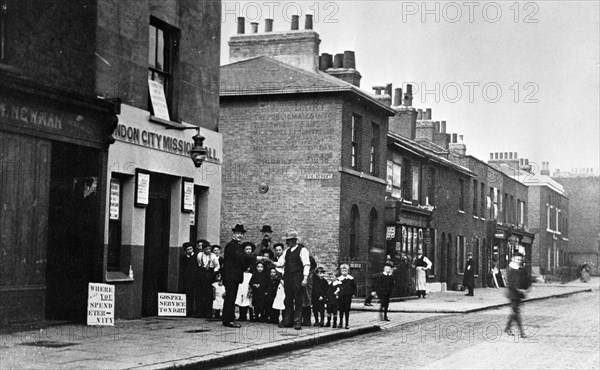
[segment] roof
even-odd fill
[[[312,93],[343,92],[352,92],[364,98],[373,104],[387,111],[390,116],[396,113],[392,108],[376,99],[375,96],[349,83],[320,71],[308,71],[276,60],[267,56],[257,57],[221,66],[220,73],[220,96],[227,96],[266,95]]]
[[[412,140],[400,135],[388,131],[388,137],[394,140],[395,145],[418,156],[425,157],[430,160],[444,166],[452,168],[466,175],[473,177],[476,174],[467,168],[457,164],[433,152],[428,148]]]
[[[499,164],[501,171],[508,175],[512,178],[528,186],[546,186],[564,196],[564,187],[559,183],[547,175],[543,175],[539,172],[533,173],[525,171],[519,171],[515,174],[515,170],[505,164]]]

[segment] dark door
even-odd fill
[[[150,180],[149,203],[146,209],[143,285],[142,316],[156,316],[158,312],[157,306],[158,302],[157,292],[167,292],[168,270],[169,235],[170,225],[170,182],[168,177],[159,175],[152,174]]]
[[[97,253],[96,244],[99,237],[99,213],[98,188],[100,155],[99,151],[69,144],[53,143],[52,152],[48,229],[46,312],[47,319],[69,319],[82,320],[86,318],[87,295],[87,287],[95,267],[94,257]]]

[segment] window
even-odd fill
[[[473,199],[472,212],[473,216],[477,216],[478,214],[479,205],[478,194],[478,184],[477,180],[473,180]]]
[[[412,200],[414,200],[419,201],[420,197],[420,166],[416,165],[412,167]]]
[[[473,241],[472,251],[473,255],[474,267],[474,271],[475,275],[479,275],[479,266],[480,246],[480,242],[478,238],[474,238]]]
[[[431,275],[435,275],[435,258],[436,234],[434,229],[428,229],[429,233],[429,247],[428,249],[427,256],[431,262],[432,266],[428,274]]]
[[[492,219],[495,220],[497,219],[499,206],[498,204],[500,195],[499,189],[494,188],[492,196],[493,196],[492,216]]]
[[[555,229],[557,233],[560,233],[559,222],[560,214],[561,210],[557,208],[555,214]]]
[[[374,250],[377,232],[377,211],[373,208],[370,213],[369,222],[369,229],[368,242],[369,252],[373,251]]]
[[[431,167],[428,170],[427,185],[426,205],[435,205],[435,169]]]
[[[465,191],[464,186],[464,181],[463,179],[459,179],[459,186],[460,190],[459,199],[459,204],[458,206],[459,210],[464,211],[464,195]]]
[[[480,196],[481,194],[480,200],[481,204],[480,213],[480,217],[485,218],[486,201],[485,194],[485,184],[482,182],[480,185]]]
[[[356,256],[357,243],[359,224],[360,219],[359,215],[359,211],[357,205],[353,205],[351,210],[350,221],[350,234],[349,257],[354,259]]]
[[[489,191],[487,199],[487,210],[488,210],[487,214],[489,219],[491,220],[495,219],[493,217],[493,205],[494,193],[494,189],[493,187],[489,187]]]
[[[396,154],[392,154],[392,160],[387,160],[387,186],[386,190],[389,195],[394,198],[401,198],[403,194],[402,189],[402,164],[402,158]]]
[[[4,1],[0,3],[0,63],[5,63],[6,56],[5,53],[5,46],[7,38],[6,35],[6,21],[7,5]]]
[[[374,176],[379,176],[379,143],[380,131],[379,126],[376,122],[372,122],[372,135],[370,155],[370,173]]]
[[[457,255],[457,269],[458,273],[464,273],[465,260],[466,256],[465,245],[465,237],[463,236],[457,236],[457,249],[456,247]]]
[[[360,170],[360,166],[359,143],[360,135],[361,117],[353,113],[351,124],[351,139],[352,143],[351,154],[351,165],[352,169],[356,170]]]
[[[524,214],[525,206],[524,208],[525,202],[522,201],[518,199],[517,202],[518,206],[517,213],[518,211],[518,216],[517,223],[524,226]]]
[[[550,217],[551,219],[551,213],[552,205],[551,207],[548,203],[547,206],[547,230],[551,230]]]
[[[505,200],[501,208],[502,210],[502,221],[503,223],[507,223],[509,218],[508,217],[508,211],[509,213],[508,206],[508,201],[509,197],[507,193],[504,193],[504,198]]]
[[[177,38],[176,33],[174,28],[154,18],[151,18],[149,29],[148,66],[148,79],[157,83],[163,87],[166,99],[167,109],[172,112],[172,108],[173,72],[174,57],[176,52]],[[149,107],[153,114],[156,115],[158,107],[155,110],[149,98]]]
[[[116,271],[120,270],[121,260],[121,252],[122,206],[123,180],[114,174],[110,180],[109,224],[107,260],[107,270],[112,271]]]

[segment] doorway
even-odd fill
[[[46,319],[74,320],[78,321],[85,320],[86,314],[88,283],[94,279],[93,272],[97,270],[96,259],[99,255],[100,225],[99,183],[100,151],[71,144],[52,142],[48,228],[47,268],[46,273]]]
[[[152,173],[150,177],[149,202],[146,208],[145,225],[144,260],[142,299],[142,316],[156,316],[158,313],[158,292],[166,292],[168,285],[168,267],[170,224],[170,212],[171,180],[168,176]]]

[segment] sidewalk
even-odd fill
[[[505,296],[505,288],[494,289],[490,288],[475,288],[474,297],[465,296],[466,292],[454,291],[428,293],[425,299],[419,299],[415,297],[408,297],[400,302],[391,302],[389,306],[389,312],[420,313],[469,313],[497,307],[508,306],[509,302]],[[560,296],[566,296],[581,292],[600,289],[600,277],[593,277],[587,284],[578,280],[565,284],[556,283],[550,284],[541,283],[533,285],[524,302]],[[373,306],[364,306],[363,301],[359,302],[355,300],[352,304],[352,310],[363,311],[378,311],[380,305],[374,301]]]
[[[0,369],[63,369],[67,368],[90,369],[108,368],[113,369],[137,368],[160,369],[179,367],[206,368],[307,347],[317,344],[389,328],[444,313],[465,313],[507,304],[502,290],[486,289],[475,289],[475,297],[465,297],[463,292],[429,293],[426,299],[415,299],[390,304],[391,312],[410,312],[410,314],[397,315],[391,314],[392,322],[379,322],[377,313],[353,311],[350,317],[350,330],[341,329],[306,327],[299,331],[292,329],[281,329],[271,324],[247,323],[240,329],[222,327],[221,321],[209,321],[204,319],[152,317],[138,320],[118,321],[114,327],[90,327],[78,324],[51,325],[40,329],[9,333],[3,328],[0,334]],[[600,279],[596,279],[580,287],[577,283],[555,286],[534,286],[527,299],[541,299],[599,288]],[[361,304],[353,304],[357,309],[375,311],[379,306],[365,307]]]

